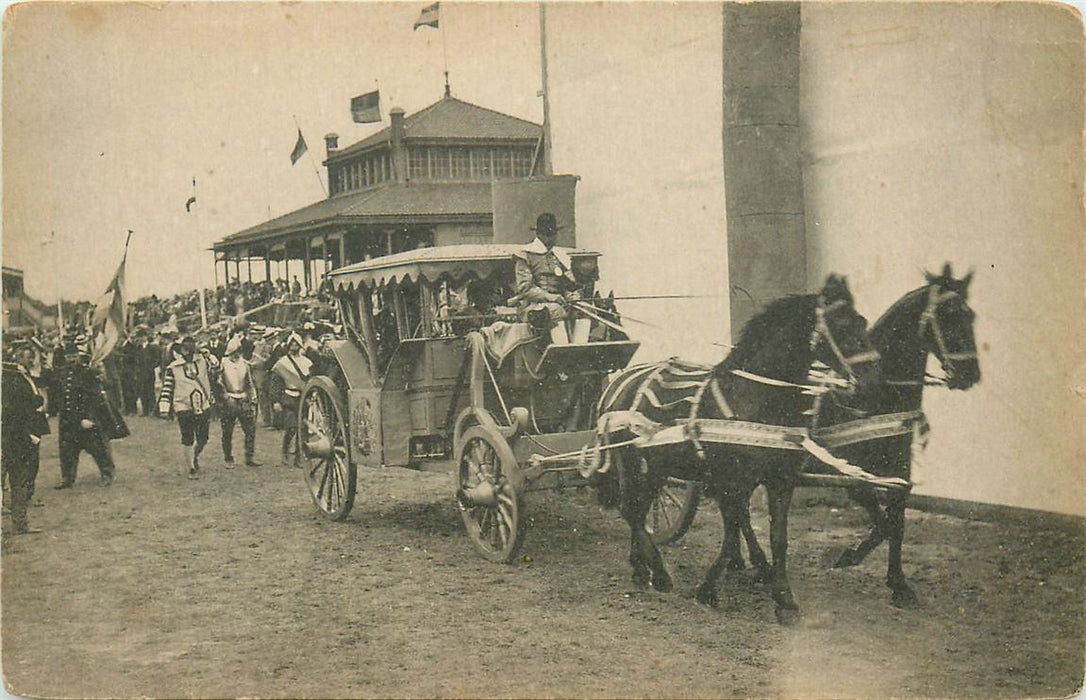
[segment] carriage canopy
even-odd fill
[[[340,292],[407,282],[418,282],[422,279],[434,282],[444,277],[459,281],[471,276],[481,279],[489,278],[496,273],[511,274],[514,253],[522,249],[523,244],[474,244],[422,248],[360,262],[330,272],[329,277],[334,290]],[[570,256],[575,275],[580,279],[593,280],[597,278],[598,260],[600,253],[583,249],[557,248]]]

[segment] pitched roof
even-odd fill
[[[421,223],[443,218],[492,214],[491,183],[419,183],[403,184],[391,182],[368,190],[356,191],[331,197],[233,234],[215,244],[216,249],[293,231],[333,223],[358,222],[363,223],[409,222],[413,216]]]
[[[486,141],[525,140],[538,140],[543,128],[537,124],[447,96],[418,112],[404,117],[404,140],[482,140]],[[366,138],[331,155],[327,160],[334,161],[377,145],[388,143],[390,136],[390,127],[386,127]]]

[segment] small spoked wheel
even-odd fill
[[[344,520],[352,509],[356,491],[356,470],[350,459],[348,428],[345,419],[345,406],[342,393],[328,377],[318,376],[310,380],[302,395],[298,417],[299,450],[306,482],[315,505],[322,514],[332,520]]]
[[[701,493],[701,487],[699,482],[669,478],[660,491],[649,512],[646,521],[646,529],[656,544],[669,544],[683,537],[689,529],[696,515]]]
[[[476,426],[467,430],[462,438],[457,456],[458,468],[458,482],[457,499],[467,533],[475,546],[485,558],[497,562],[510,562],[516,557],[523,543],[525,529],[521,514],[522,500],[510,478],[511,471],[517,468],[512,452],[502,436],[481,426]]]

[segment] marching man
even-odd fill
[[[226,347],[226,355],[221,362],[219,376],[223,400],[220,410],[221,437],[224,459],[227,468],[233,468],[232,441],[235,422],[239,422],[244,436],[245,465],[253,467],[261,465],[254,460],[255,444],[255,418],[258,394],[251,366],[242,355],[243,335],[239,333],[231,338]]]
[[[287,342],[287,353],[278,360],[273,367],[269,390],[275,412],[282,412],[283,427],[282,460],[285,465],[291,460],[289,454],[292,443],[295,443],[294,466],[300,465],[297,449],[297,419],[301,394],[312,370],[312,361],[304,355],[304,342],[297,333],[291,333]]]
[[[199,468],[198,459],[208,440],[209,412],[214,402],[207,362],[202,356],[196,353],[196,345],[192,338],[187,337],[172,346],[174,360],[165,368],[162,388],[159,398],[159,414],[164,418],[168,416],[172,407],[180,430],[187,471],[189,479],[197,479]]]

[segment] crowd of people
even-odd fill
[[[310,298],[327,301],[327,290],[324,281],[311,295],[295,275],[292,281],[281,279],[273,281],[233,281],[205,291],[204,308],[209,324],[223,319],[240,316],[271,303],[303,300]],[[201,318],[199,291],[191,290],[161,300],[155,294],[139,298],[129,304],[131,318],[134,323],[154,327],[168,325],[178,327],[186,323],[199,322]]]
[[[102,486],[112,486],[117,472],[109,442],[129,436],[127,416],[159,417],[177,423],[184,455],[183,470],[190,480],[200,478],[200,457],[208,441],[210,423],[219,422],[223,465],[227,470],[235,466],[233,433],[239,425],[244,441],[243,464],[249,467],[263,466],[254,458],[258,423],[281,432],[281,462],[299,466],[296,433],[298,405],[306,380],[328,364],[327,340],[338,336],[338,326],[304,315],[294,327],[280,328],[241,320],[185,334],[168,324],[154,331],[147,323],[137,323],[99,366],[91,366],[91,343],[87,332],[74,327],[67,330],[63,342],[56,332],[4,340],[2,461],[8,508],[15,533],[36,532],[28,524],[27,507],[33,498],[38,471],[40,442],[51,433],[51,418],[55,419],[60,459],[60,480],[55,489],[70,489],[75,483],[80,455],[86,451],[96,464]]]

